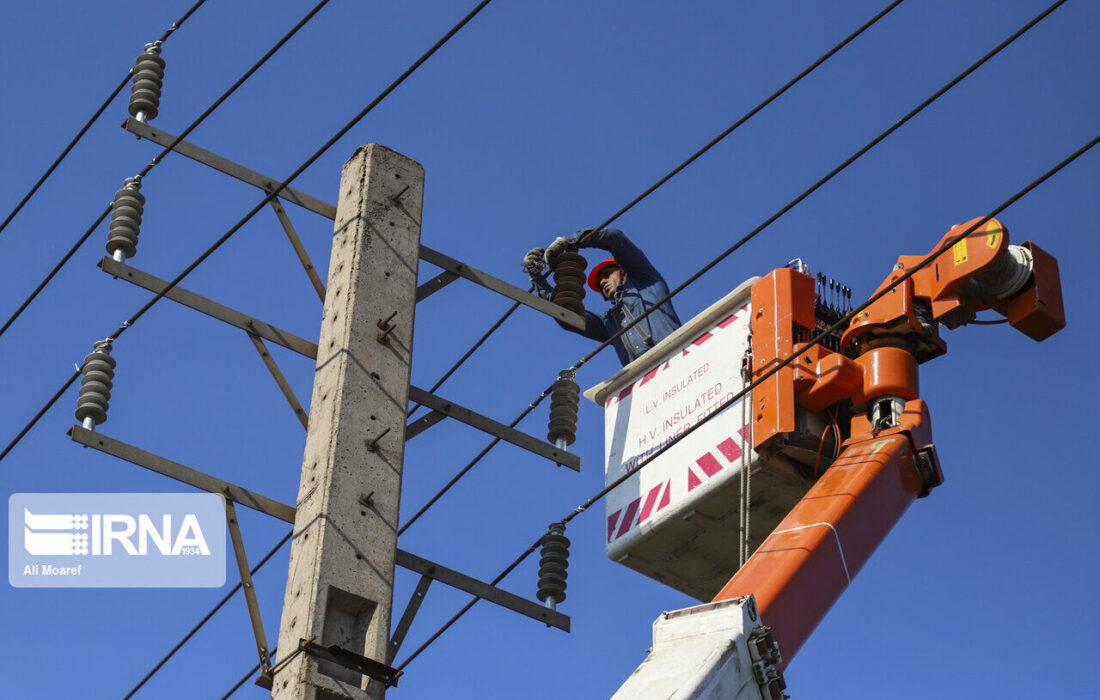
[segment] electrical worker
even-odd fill
[[[543,270],[545,262],[552,269],[557,258],[565,251],[580,248],[596,248],[608,251],[613,255],[592,267],[588,276],[588,285],[613,305],[601,317],[586,309],[583,313],[586,328],[579,330],[558,321],[564,329],[602,342],[627,326],[669,294],[667,283],[641,250],[619,229],[603,229],[594,233],[588,229],[555,239],[546,249],[534,248],[524,257],[524,267],[540,297],[551,300],[552,288]],[[667,301],[611,343],[624,367],[679,328],[682,324],[671,302]]]

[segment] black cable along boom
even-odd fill
[[[77,133],[21,200],[0,224],[0,234],[36,193],[39,189],[111,103],[125,87],[130,80],[134,69],[130,69],[119,83]],[[201,7],[208,0],[199,0],[178,19],[170,25],[155,43],[162,44],[189,19],[191,15]]]
[[[574,370],[586,363],[618,337],[643,319],[772,223],[876,145],[966,77],[1037,24],[1067,0],[1058,0],[920,104],[913,110],[781,209],[775,214],[709,263],[651,308],[572,366]],[[718,407],[712,416],[745,395],[761,382],[792,362],[807,349],[838,328],[883,295],[930,263],[941,250],[931,255],[892,284],[849,313],[814,338],[800,351],[792,355]],[[1100,140],[1100,134],[1019,191],[995,209],[978,223],[948,241],[947,248],[1034,189],[1096,145]],[[597,502],[613,489],[699,427],[701,422],[675,438],[645,460],[633,471],[607,485],[564,517],[560,522],[567,523]],[[480,598],[475,597],[397,667],[401,671],[447,629],[470,609]],[[494,586],[540,546],[541,536],[493,581]],[[540,398],[549,392],[549,387]]]
[[[321,0],[308,13],[220,96],[189,125],[166,147],[159,153],[139,172],[138,177],[143,178],[151,171],[181,142],[202,123],[227,99],[238,89],[277,52],[331,0]],[[7,330],[94,232],[106,217],[111,213],[113,205],[109,204],[25,300],[0,329],[0,337]]]

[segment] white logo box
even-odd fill
[[[746,423],[752,424],[751,397],[747,396],[716,413],[719,407],[744,388],[740,369],[749,344],[752,278],[706,309],[645,354],[602,383],[585,392],[586,397],[605,408],[605,484],[610,484],[632,469],[634,473],[606,496],[606,547],[609,558],[698,599],[709,601],[737,570],[741,470],[747,465],[751,475],[750,544],[754,550],[806,492],[810,483],[760,459],[743,433]],[[710,420],[638,471],[637,465],[685,430],[706,419]]]
[[[226,528],[224,499],[220,494],[200,493],[14,493],[8,499],[9,584],[14,587],[86,588],[97,587],[223,587],[226,575]]]

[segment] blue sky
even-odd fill
[[[1004,325],[946,332],[949,354],[922,367],[921,385],[947,483],[911,508],[801,651],[786,674],[793,695],[800,698],[1085,696],[1095,686],[1097,537],[1091,516],[1099,480],[1088,445],[1097,382],[1086,359],[1097,339],[1093,297],[1100,214],[1100,152],[1084,156],[1001,215],[1013,242],[1031,239],[1059,258],[1069,327],[1040,345]],[[518,265],[525,250],[607,217],[880,9],[886,2],[528,2],[497,0],[294,184],[334,202],[341,164],[361,142],[379,141],[426,167],[423,243],[517,284],[526,283]],[[867,298],[901,254],[927,253],[951,225],[982,215],[1100,132],[1100,103],[1095,84],[1100,7],[1071,0],[1025,36],[683,293],[675,304],[687,319],[744,280],[799,257]],[[910,0],[620,221],[675,286],[1047,6],[1047,2]],[[288,502],[296,495],[304,433],[242,332],[163,301],[118,342],[115,391],[104,433]],[[607,698],[644,657],[654,617],[692,600],[605,559],[601,507],[570,524],[569,635],[482,603],[411,664],[393,697]],[[474,4],[425,0],[417,3],[332,3],[188,139],[273,177],[285,177]],[[0,133],[0,212],[7,213],[150,42],[186,5],[54,2],[13,5],[0,29],[4,129]],[[32,590],[4,587],[0,595],[5,693],[21,697],[121,697],[223,595],[211,589]],[[602,414],[586,402],[576,449],[584,464],[579,475],[509,446],[496,449],[402,537],[401,547],[483,579],[492,578],[547,527],[602,486]],[[95,269],[107,234],[104,226],[0,341],[5,367],[0,435],[6,444],[92,347],[149,297]],[[116,189],[160,150],[118,129],[126,110],[120,98],[0,238],[0,315],[6,317],[111,199]],[[210,0],[167,42],[164,97],[156,126],[177,134],[308,10],[307,3]],[[136,267],[170,279],[263,197],[257,190],[178,156],[170,156],[145,180],[146,210]],[[321,308],[271,212],[263,212],[185,281],[184,286],[306,337],[316,337]],[[521,309],[438,393],[506,423],[592,345]],[[68,441],[76,392],[71,390],[0,465],[3,492],[185,492],[186,487]],[[235,597],[137,696],[153,698],[219,697],[256,661],[244,601]],[[473,284],[456,283],[418,306],[413,382],[428,387],[510,304]],[[408,445],[402,511],[410,515],[489,440],[469,428],[444,422]],[[408,654],[465,602],[467,596],[433,585],[405,644]],[[286,575],[285,549],[255,578],[269,636],[275,640]],[[248,555],[255,562],[284,534],[286,525],[240,509]],[[330,221],[287,207],[317,266],[327,266]],[[272,351],[303,401],[309,397],[313,363],[276,347]],[[591,387],[618,368],[607,351],[580,372],[579,383]],[[506,579],[503,587],[533,598],[536,566],[531,560]],[[536,435],[545,431],[545,408],[519,426]],[[396,599],[405,601],[416,580],[402,574]],[[249,684],[237,697],[264,697]]]

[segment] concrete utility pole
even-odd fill
[[[303,639],[325,647],[332,645],[379,662],[387,663],[413,332],[424,177],[422,165],[375,143],[360,147],[343,167],[300,487],[272,693],[274,700],[321,700],[382,698],[385,686],[353,670],[298,649]]]

